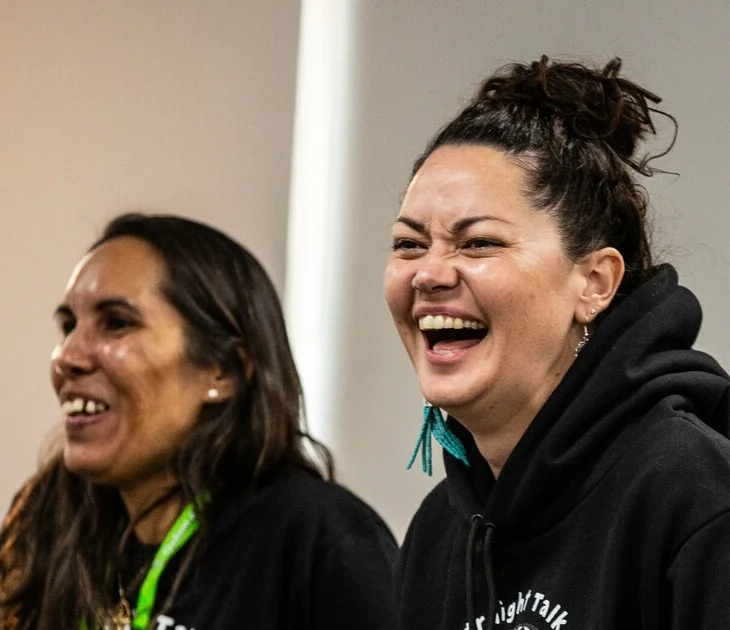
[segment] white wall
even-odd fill
[[[217,0],[211,3],[194,0],[73,0],[55,2],[0,0],[0,285],[3,296],[0,320],[0,379],[3,395],[3,418],[0,422],[0,512],[23,479],[33,470],[40,441],[59,414],[48,380],[48,360],[57,336],[51,317],[71,270],[109,217],[123,210],[144,209],[185,214],[211,222],[250,247],[262,260],[279,288],[283,288],[287,212],[300,3],[295,0]]]
[[[0,1],[0,214],[2,218],[0,377],[4,386],[4,418],[0,425],[0,503],[31,470],[38,444],[57,413],[46,375],[48,356],[56,338],[50,316],[70,269],[107,217],[121,209],[142,207],[181,212],[206,219],[233,234],[257,252],[282,289],[285,230],[299,9],[296,0],[232,0],[207,3],[190,0],[71,0],[55,3]],[[614,54],[624,58],[626,74],[659,93],[681,123],[678,145],[662,166],[682,173],[681,178],[659,177],[648,183],[656,211],[658,233],[686,283],[698,293],[707,314],[700,344],[730,366],[730,345],[724,324],[730,306],[729,217],[725,208],[730,130],[724,119],[730,92],[727,70],[729,9],[726,0],[682,1],[620,0],[331,0],[352,4],[346,164],[339,165],[349,185],[342,195],[344,242],[336,244],[342,253],[339,297],[329,305],[338,320],[333,395],[327,406],[338,426],[334,443],[342,480],[374,504],[401,537],[411,515],[435,479],[403,470],[420,425],[420,398],[411,367],[393,328],[382,295],[382,275],[389,251],[389,234],[412,162],[430,137],[459,107],[485,75],[506,61],[536,59],[541,54],[591,58],[604,63]]]

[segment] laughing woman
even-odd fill
[[[395,578],[401,630],[559,630],[707,630],[730,625],[730,440],[730,379],[713,358],[692,348],[701,323],[701,308],[691,292],[680,285],[674,268],[652,262],[645,220],[646,201],[637,179],[652,170],[639,153],[640,141],[655,131],[651,117],[659,98],[619,75],[620,61],[614,60],[601,70],[577,64],[551,63],[545,58],[532,64],[508,66],[487,79],[471,103],[434,138],[418,161],[393,230],[393,252],[386,272],[385,291],[390,310],[428,402],[420,442],[428,471],[431,433],[444,445],[447,478],[426,497],[409,528]]]
[[[215,229],[179,217],[125,215],[113,221],[74,270],[55,315],[62,338],[52,357],[52,382],[61,406],[65,431],[63,442],[17,496],[0,533],[0,628],[7,630],[68,630],[108,628],[306,630],[395,629],[391,584],[396,545],[385,525],[369,507],[332,481],[330,453],[307,436],[301,425],[301,391],[276,293],[264,270],[245,249]],[[322,463],[309,458],[318,449]]]

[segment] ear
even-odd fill
[[[590,324],[598,314],[607,309],[614,297],[624,275],[625,267],[622,255],[614,247],[605,247],[588,255],[580,264],[585,280],[585,285],[576,308],[575,319],[581,324]]]
[[[235,392],[235,378],[225,373],[218,369],[210,375],[210,379],[209,386],[207,390],[204,403],[208,404],[218,404],[231,398]]]

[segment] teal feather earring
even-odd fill
[[[469,467],[468,460],[465,447],[456,435],[448,427],[439,408],[424,401],[423,421],[419,437],[412,454],[406,466],[407,470],[411,468],[420,450],[422,461],[422,470],[430,476],[432,475],[432,457],[431,436],[435,437],[438,443],[451,455]]]

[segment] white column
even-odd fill
[[[336,447],[337,435],[333,413],[336,390],[334,379],[339,367],[337,346],[341,331],[342,255],[346,222],[350,123],[350,75],[352,43],[352,3],[348,0],[302,0],[292,171],[285,293],[285,312],[293,350],[303,384],[309,429],[313,435]]]

